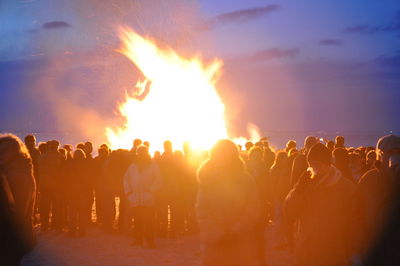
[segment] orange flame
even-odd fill
[[[206,67],[199,58],[184,59],[171,49],[161,49],[152,41],[141,36],[129,28],[120,28],[120,35],[123,45],[119,51],[130,59],[140,70],[147,80],[137,82],[135,95],[131,96],[127,95],[125,101],[119,107],[120,114],[127,119],[125,124],[118,128],[106,128],[106,135],[110,144],[113,149],[131,147],[133,139],[138,138],[151,142],[151,150],[162,150],[162,144],[164,140],[171,140],[177,148],[181,148],[183,143],[187,140],[195,149],[208,149],[219,139],[228,137],[225,121],[224,112],[225,107],[215,88],[216,77],[222,65],[222,61],[217,59]]]

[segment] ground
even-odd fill
[[[183,236],[176,239],[157,239],[157,249],[150,249],[137,246],[131,246],[132,238],[126,235],[105,233],[96,228],[92,228],[85,236],[73,238],[67,236],[63,233],[59,233],[52,231],[38,233],[38,244],[33,251],[24,258],[22,265],[192,265],[200,265],[201,261],[201,255],[200,240],[198,236]],[[288,251],[276,249],[274,227],[267,228],[265,236],[267,245],[266,252],[268,265],[293,265],[292,257]]]

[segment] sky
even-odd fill
[[[318,132],[322,134],[363,134],[382,135],[391,132],[400,133],[400,91],[400,2],[396,0],[341,0],[331,1],[317,0],[287,1],[229,0],[159,0],[137,1],[119,0],[101,1],[1,0],[0,5],[0,120],[0,132],[36,132],[50,134],[71,134],[69,141],[102,135],[103,127],[120,123],[115,111],[118,102],[122,101],[126,91],[136,82],[137,76],[128,60],[114,50],[119,47],[118,25],[127,25],[186,56],[200,55],[205,61],[220,57],[224,65],[217,87],[225,106],[230,133],[243,136],[248,122],[256,124],[265,135],[282,135],[289,136],[303,132]]]

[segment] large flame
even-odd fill
[[[119,51],[129,58],[140,70],[145,77],[145,81],[139,81],[134,95],[127,95],[125,101],[119,107],[120,114],[126,118],[126,122],[121,128],[106,128],[106,135],[112,148],[128,148],[132,146],[133,139],[138,138],[149,141],[151,145],[151,150],[162,150],[162,144],[166,139],[171,140],[176,148],[181,148],[183,143],[187,140],[195,149],[208,149],[219,139],[228,137],[225,121],[224,112],[225,107],[215,88],[216,77],[222,65],[221,60],[215,60],[206,67],[199,58],[184,59],[171,49],[161,49],[152,40],[144,38],[129,28],[121,28],[120,35],[123,45]]]

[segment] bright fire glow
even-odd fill
[[[120,128],[106,128],[106,135],[110,144],[113,149],[122,148],[130,148],[134,139],[138,138],[149,141],[151,150],[162,150],[162,145],[165,140],[171,140],[175,148],[181,149],[183,142],[188,141],[194,149],[209,149],[217,140],[228,137],[225,121],[224,112],[225,107],[215,88],[216,77],[222,65],[222,61],[216,60],[205,66],[199,58],[184,59],[171,49],[161,49],[152,40],[144,38],[131,29],[122,27],[119,34],[123,44],[119,51],[130,59],[140,70],[145,77],[145,81],[139,81],[136,85],[135,95],[127,95],[125,101],[119,105],[119,112],[126,119],[126,123]]]

